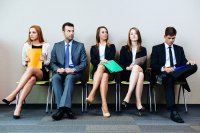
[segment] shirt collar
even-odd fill
[[[68,43],[71,47],[72,46],[73,40]],[[68,42],[64,41],[65,42],[65,46],[68,44],[66,43]]]
[[[170,46],[166,43],[164,43],[165,45],[165,49],[168,49],[169,47]],[[171,46],[172,50],[173,48],[173,43]]]

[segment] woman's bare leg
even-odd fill
[[[16,106],[14,113],[14,115],[19,116],[20,116],[21,110],[21,109],[23,102],[27,96],[30,92],[32,88],[36,81],[36,77],[34,76],[32,76],[28,81],[24,87],[21,93],[19,98],[18,103]]]
[[[143,87],[144,76],[143,72],[139,72],[139,77],[137,83],[135,92],[136,98],[136,105],[137,109],[141,109],[143,107],[141,103],[141,99],[142,95]]]
[[[139,75],[139,70],[140,70],[139,66],[135,65],[137,66],[133,66],[133,68],[132,68],[129,80],[129,86],[128,91],[125,98],[124,97],[124,102],[125,100],[128,104],[130,100],[130,99],[136,84],[137,84],[138,79]]]
[[[22,76],[17,87],[16,88],[12,93],[11,91],[11,94],[5,98],[6,100],[11,101],[14,99],[21,89],[23,89],[23,88],[30,79],[33,75],[34,76],[39,80],[41,80],[43,75],[42,71],[40,69],[32,68],[27,68],[25,72]]]
[[[100,91],[102,103],[102,109],[104,113],[109,113],[109,110],[108,109],[106,97],[107,97],[108,87],[109,74],[107,73],[103,73],[103,74],[100,86]]]
[[[93,80],[93,87],[88,97],[88,98],[85,99],[88,100],[91,102],[93,101],[97,90],[99,86],[102,79],[103,74],[105,70],[105,67],[104,66],[100,64],[99,66],[98,64],[98,67],[94,75]]]

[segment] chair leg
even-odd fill
[[[184,100],[185,110],[186,114],[188,112],[186,100],[185,95],[185,91],[183,87],[180,88],[182,88]]]
[[[149,98],[150,104],[149,102],[150,106],[150,112],[152,112],[152,103],[151,99],[152,101],[151,96],[151,92],[150,83],[148,89],[149,87]]]
[[[152,88],[153,89],[154,101],[154,111],[156,112],[157,111],[156,106],[156,97],[155,90],[156,89]]]
[[[116,113],[118,110],[118,84],[116,84]]]
[[[51,112],[52,114],[53,106],[53,98],[54,92],[53,91],[53,87],[51,85]]]
[[[122,85],[118,84],[119,88],[118,86],[118,96],[119,94],[118,98],[119,106],[119,111],[121,111],[121,93],[120,89],[121,91],[121,86]]]
[[[86,84],[86,88],[85,97],[86,99],[88,95],[88,84]],[[87,102],[85,102],[85,112],[87,112]]]
[[[46,113],[48,113],[48,110],[49,106],[48,108],[49,100],[50,90],[50,86],[49,84],[48,90],[46,103]]]
[[[178,99],[177,104],[179,104],[180,96],[181,89],[181,85],[179,86]]]
[[[84,112],[84,104],[83,106],[84,102],[84,87],[82,85],[82,112]]]

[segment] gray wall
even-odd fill
[[[194,59],[198,62],[200,62],[199,54],[200,48],[199,49],[200,21],[200,7],[200,0],[122,0],[60,0],[56,1],[42,0],[0,0],[0,81],[0,99],[6,97],[16,86],[16,80],[17,82],[24,71],[24,69],[21,64],[21,53],[23,44],[26,40],[28,35],[28,29],[31,25],[36,24],[42,27],[45,39],[48,42],[52,45],[56,42],[62,40],[63,36],[61,30],[62,23],[69,21],[75,24],[75,39],[84,43],[87,50],[88,58],[91,45],[95,45],[95,34],[98,26],[104,25],[108,28],[110,37],[110,42],[115,44],[117,49],[118,55],[122,45],[125,45],[127,40],[127,35],[129,28],[135,26],[139,28],[141,32],[143,41],[143,45],[147,48],[148,56],[150,55],[152,46],[163,42],[163,35],[166,26],[174,26],[178,31],[176,43],[184,47],[186,56],[190,59]],[[191,93],[187,94],[188,103],[196,104],[200,103],[199,91],[200,82],[198,82],[200,78],[199,70],[196,74],[188,78],[189,83],[192,89]],[[41,103],[45,102],[46,90],[45,86],[41,89],[36,86],[30,96],[28,101],[34,103]],[[163,101],[163,93],[158,87],[157,90],[158,102]],[[78,88],[75,92],[75,102],[80,102],[80,98],[81,96]],[[108,97],[114,97],[115,93],[111,91]],[[109,101],[114,102],[114,99]]]

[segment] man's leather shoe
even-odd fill
[[[184,123],[184,120],[182,119],[177,111],[172,111],[170,115],[171,120],[173,120],[175,122],[180,123]]]
[[[56,112],[56,113],[52,115],[52,118],[55,120],[61,120],[63,118],[64,114],[64,110],[60,109]]]
[[[71,110],[67,110],[66,112],[67,116],[67,118],[72,119],[76,119],[75,115],[74,114]]]

